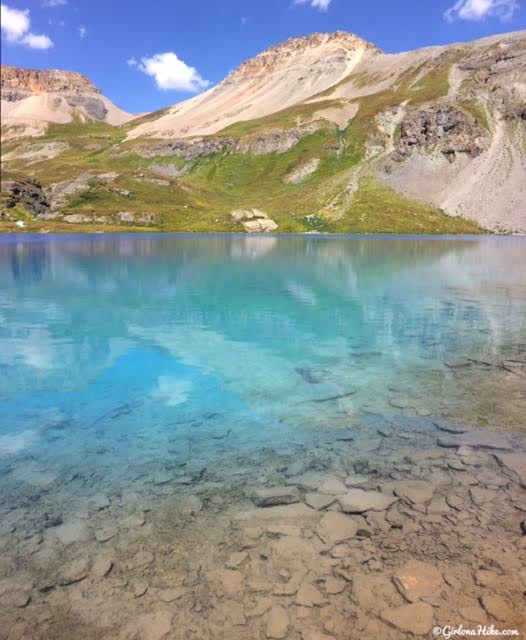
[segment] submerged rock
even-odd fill
[[[414,504],[423,504],[431,501],[434,491],[434,486],[429,483],[421,481],[409,481],[405,482],[395,483],[394,493],[401,498],[405,498]]]
[[[500,465],[513,476],[517,478],[522,487],[526,487],[526,455],[523,453],[500,453],[495,456]]]
[[[481,604],[485,611],[493,618],[502,622],[513,620],[513,612],[509,605],[504,598],[493,594],[484,594],[480,599]]]
[[[305,503],[312,508],[317,510],[321,510],[325,509],[335,502],[336,498],[335,496],[318,493],[309,492],[305,496]]]
[[[290,619],[288,613],[283,607],[276,605],[270,611],[268,615],[266,629],[266,637],[270,640],[282,640],[287,637],[290,624]]]
[[[303,583],[300,587],[296,595],[295,602],[299,605],[308,607],[321,606],[325,603],[325,599],[321,592],[313,585],[308,583]]]
[[[65,586],[84,580],[89,575],[89,561],[83,558],[80,558],[69,563],[63,566],[58,577],[58,584]]]
[[[114,561],[112,557],[107,555],[96,558],[91,569],[91,573],[96,577],[104,577],[109,574],[112,569],[114,565]]]
[[[299,496],[297,490],[293,487],[272,487],[268,488],[263,488],[255,490],[252,494],[252,499],[255,504],[260,507],[268,507],[289,504],[293,504],[299,502]]]
[[[347,581],[337,578],[331,576],[326,579],[324,583],[326,592],[330,595],[334,595],[338,594],[342,592],[346,589],[347,585]]]
[[[170,589],[165,589],[161,590],[158,594],[160,600],[166,603],[170,603],[180,599],[186,594],[186,590],[182,588],[172,588]]]
[[[109,524],[95,531],[95,536],[98,542],[103,543],[108,541],[114,537],[118,532],[117,528],[113,525]]]
[[[335,544],[349,539],[355,537],[358,529],[358,524],[350,517],[339,512],[332,511],[326,513],[321,519],[317,528],[317,532],[322,541],[329,544]]]
[[[420,602],[420,603],[409,604],[383,610],[380,615],[381,619],[401,631],[420,636],[429,634],[433,626],[434,621],[433,608],[429,604]]]
[[[437,442],[439,446],[450,448],[470,447],[473,449],[482,449],[508,451],[512,452],[514,448],[512,443],[508,435],[504,433],[500,433],[478,430],[480,431],[472,431],[457,435],[453,435],[449,436],[445,435],[438,438]]]
[[[346,492],[347,488],[342,480],[335,476],[328,476],[320,483],[319,488],[319,492],[323,494],[336,495],[342,494]]]
[[[367,491],[360,489],[350,489],[346,494],[338,497],[338,502],[342,510],[346,513],[364,513],[368,511],[383,511],[396,502],[398,498],[393,496],[389,496],[375,491]]]
[[[441,573],[431,564],[418,561],[411,561],[403,567],[397,570],[393,575],[393,582],[402,596],[409,602],[412,603],[426,597],[436,596],[445,585]]]
[[[230,595],[234,595],[243,592],[244,579],[243,574],[236,570],[225,569],[219,572],[219,576],[225,593]]]
[[[189,516],[198,514],[203,508],[203,503],[201,499],[197,496],[193,495],[189,495],[183,497],[177,505],[177,509],[182,515]]]

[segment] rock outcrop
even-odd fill
[[[313,158],[308,161],[302,164],[297,167],[286,177],[284,181],[291,184],[297,184],[301,183],[304,179],[313,174],[317,169],[320,163],[320,158]]]
[[[131,211],[122,211],[117,213],[117,217],[119,222],[126,224],[151,225],[156,221],[156,216],[152,214],[141,214]]]
[[[9,210],[13,208],[17,205],[21,205],[30,213],[37,215],[45,214],[49,208],[49,203],[41,185],[35,180],[29,177],[24,176],[16,179],[4,180],[0,183],[0,189],[2,197],[2,202],[1,213],[2,217],[10,217]]]
[[[439,150],[450,162],[454,162],[456,153],[464,153],[473,158],[479,155],[487,146],[487,134],[473,117],[449,104],[434,106],[416,111],[407,116],[401,123],[400,137],[395,148],[395,158],[402,161],[414,148],[421,147],[428,151]]]

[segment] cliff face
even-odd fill
[[[84,76],[79,73],[56,70],[42,70],[26,69],[5,65],[1,65],[1,79],[0,86],[2,91],[13,90],[21,92],[48,92],[87,93],[100,94],[100,92],[94,84]]]

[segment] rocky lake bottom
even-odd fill
[[[117,239],[85,238],[6,240],[0,247],[0,636],[1,640],[337,640],[432,637],[434,627],[526,631],[525,601],[526,567],[526,288],[523,241],[515,239],[445,240],[340,240],[253,238],[152,239],[124,237]]]
[[[109,451],[89,450],[71,466],[61,460],[51,468],[32,455],[0,465],[3,489],[0,501],[0,630],[7,639],[85,639],[289,638],[311,640],[355,638],[403,638],[430,634],[433,626],[483,625],[524,630],[524,589],[526,566],[526,435],[466,429],[447,421],[369,415],[352,429],[250,435],[208,428],[195,437],[195,428],[183,425],[170,441],[151,431],[145,445],[151,460],[115,468]],[[165,459],[167,446],[171,462],[157,463],[154,458]]]

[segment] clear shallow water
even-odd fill
[[[526,241],[521,238],[423,238],[205,237],[120,235],[110,236],[3,237],[0,247],[0,454],[4,457],[39,446],[54,456],[82,457],[85,451],[112,445],[115,457],[146,455],[149,429],[159,438],[170,438],[181,428],[205,429],[220,435],[228,430],[255,435],[298,428],[331,428],[353,425],[368,413],[442,417],[476,426],[520,428],[526,411],[521,368],[526,358]]]
[[[201,237],[122,235],[114,236],[0,237],[0,635],[11,640],[123,640],[254,639],[268,636],[273,616],[286,617],[289,637],[384,638],[391,640],[412,637],[416,613],[397,620],[398,608],[406,602],[393,585],[393,572],[419,559],[418,574],[436,571],[449,576],[427,610],[429,634],[433,625],[493,623],[480,597],[489,592],[508,604],[498,619],[508,628],[522,628],[524,547],[521,525],[524,506],[526,427],[526,240],[519,238],[441,238]],[[390,506],[346,515],[338,512],[341,494],[359,489]],[[473,577],[474,567],[498,569],[486,592]],[[319,593],[319,606],[304,605],[300,584]]]

